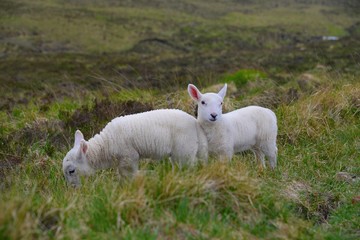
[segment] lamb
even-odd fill
[[[219,155],[222,160],[226,159],[231,160],[234,153],[250,150],[254,152],[255,156],[265,169],[265,155],[269,160],[270,166],[273,170],[276,166],[277,160],[277,148],[276,144],[277,132],[277,121],[275,113],[269,109],[257,106],[249,106],[222,115],[222,110],[223,100],[226,94],[227,84],[217,93],[208,93],[202,94],[195,85],[189,84],[188,89],[189,94],[193,100],[197,102],[198,106],[198,121],[207,136],[209,153]]]
[[[78,129],[75,133],[75,140],[73,148],[68,152],[63,160],[63,171],[66,181],[71,185],[76,187],[80,186],[80,175],[92,175],[97,169],[117,168],[119,174],[123,177],[130,177],[134,175],[138,169],[139,159],[143,158],[162,159],[166,157],[171,157],[171,163],[176,162],[180,167],[185,164],[193,165],[199,159],[206,163],[208,158],[207,141],[205,134],[194,117],[180,110],[170,109],[160,109],[116,118],[111,121],[101,132],[86,142],[82,133]]]

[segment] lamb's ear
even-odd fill
[[[84,140],[84,137],[81,131],[79,130],[78,129],[75,133],[75,138],[74,147],[78,146],[79,145],[81,140]]]
[[[227,84],[225,84],[223,88],[218,92],[218,94],[223,100],[226,94],[227,88]]]
[[[188,87],[188,92],[192,99],[196,101],[199,101],[200,100],[202,95],[200,91],[199,91],[195,85],[191,84],[189,84]]]
[[[86,154],[86,153],[88,149],[88,144],[87,143],[84,139],[80,141],[80,151],[83,153],[81,154]]]

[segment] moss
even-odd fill
[[[241,69],[232,74],[227,75],[223,77],[223,81],[227,83],[232,82],[236,85],[237,88],[241,88],[247,84],[248,82],[255,81],[261,79],[263,79],[267,77],[266,74],[260,71],[252,69]]]

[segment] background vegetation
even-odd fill
[[[356,200],[360,193],[360,120],[360,22],[358,1],[277,0],[272,2],[259,0],[220,1],[188,0],[121,1],[1,0],[0,8],[0,239],[46,239],[50,238],[93,239],[111,238],[132,239],[358,239],[360,235],[360,203]],[[62,159],[73,143],[73,133],[80,128],[88,139],[101,130],[109,120],[117,116],[159,108],[178,108],[194,115],[195,107],[185,91],[190,81],[205,91],[218,91],[224,82],[230,83],[225,105],[225,111],[256,104],[270,108],[276,112],[279,124],[279,165],[275,171],[260,171],[251,154],[246,153],[236,156],[231,163],[220,163],[213,157],[208,165],[172,172],[169,163],[165,160],[158,163],[144,161],[141,166],[142,172],[131,182],[121,182],[112,170],[100,172],[91,178],[82,179],[84,187],[77,189],[67,188],[61,170]],[[338,36],[338,41],[325,40],[324,36]]]

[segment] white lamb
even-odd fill
[[[263,167],[265,167],[265,155],[269,160],[272,170],[276,167],[277,159],[277,149],[276,145],[277,131],[277,122],[276,115],[269,109],[257,106],[251,106],[239,109],[222,115],[222,108],[223,100],[226,94],[227,84],[217,93],[208,93],[202,94],[193,84],[188,84],[188,91],[192,99],[196,101],[198,105],[198,120],[207,137],[209,153],[219,155],[221,159],[231,160],[234,153],[241,152],[247,150],[252,150],[255,154],[256,158],[260,161]]]
[[[85,141],[82,133],[78,130],[76,131],[74,147],[69,151],[63,160],[63,171],[67,182],[71,185],[76,186],[80,186],[80,179],[79,175],[89,175],[94,173],[97,169],[117,168],[120,175],[128,177],[133,175],[138,169],[139,159],[144,158],[161,159],[165,157],[170,157],[172,165],[174,160],[180,167],[184,164],[193,165],[198,158],[207,163],[208,152],[206,136],[194,117],[180,110],[168,109],[162,109],[120,117],[113,119],[103,130],[88,141]]]

